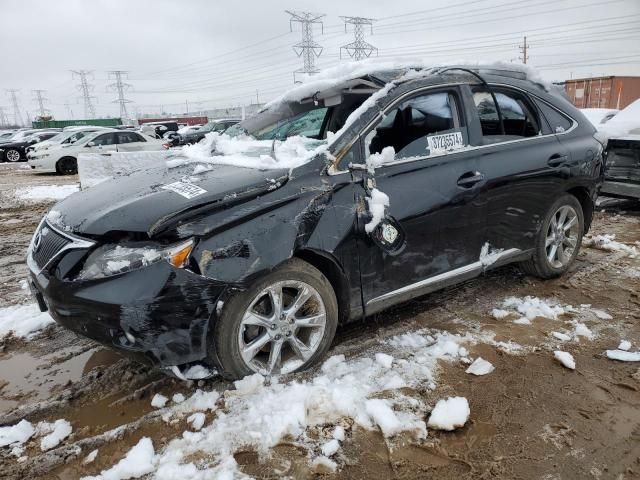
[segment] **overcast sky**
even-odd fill
[[[164,111],[175,113],[205,109],[269,100],[293,84],[293,72],[303,64],[291,48],[301,37],[299,24],[289,31],[289,16],[284,10],[311,11],[324,14],[324,34],[317,25],[314,39],[325,48],[316,62],[320,68],[337,64],[340,60],[340,46],[354,40],[352,30],[345,33],[341,15],[376,18],[372,33],[366,29],[366,40],[378,47],[380,59],[394,57],[422,58],[436,63],[448,60],[482,59],[520,62],[524,34],[530,44],[529,63],[553,80],[599,75],[640,75],[640,0],[349,0],[299,1],[123,0],[0,0],[0,104],[10,116],[13,112],[5,89],[17,89],[22,116],[37,114],[32,89],[46,89],[47,106],[57,118],[83,117],[83,105],[70,70],[92,70],[96,112],[100,117],[119,114],[115,93],[107,92],[109,70],[129,70],[129,110],[141,113]]]

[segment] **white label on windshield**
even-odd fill
[[[464,146],[463,138],[461,132],[455,132],[446,134],[431,136],[427,137],[429,149],[431,154],[440,153],[459,148]]]
[[[160,188],[172,191],[179,194],[188,199],[190,199],[206,193],[206,190],[203,189],[196,185],[191,183],[178,181],[171,184],[165,185]]]

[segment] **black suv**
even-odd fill
[[[592,217],[595,196],[603,173],[602,148],[589,121],[558,92],[528,80],[522,71],[456,67],[433,69],[373,70],[339,82],[315,81],[298,86],[262,112],[235,127],[238,142],[252,136],[256,167],[227,165],[218,146],[207,168],[172,159],[169,166],[112,180],[73,195],[58,204],[38,227],[28,252],[31,285],[42,309],[48,309],[56,321],[83,335],[169,370],[205,362],[230,379],[257,372],[264,374],[286,373],[306,368],[324,357],[340,324],[368,316],[400,302],[482,274],[485,270],[518,261],[526,272],[545,279],[562,275],[575,259]],[[278,168],[278,156],[292,142],[301,161]]]

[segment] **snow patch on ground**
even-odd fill
[[[575,361],[573,357],[570,353],[561,351],[554,351],[554,357],[564,366],[569,369],[575,369]]]
[[[616,234],[607,234],[603,235],[597,235],[590,237],[585,237],[582,242],[584,246],[596,249],[612,252],[625,252],[629,257],[633,258],[637,257],[639,253],[637,248],[634,246],[630,246],[620,242],[615,241]]]
[[[617,349],[619,350],[607,350],[606,353],[607,358],[614,360],[622,361],[627,362],[640,362],[640,352],[631,352],[623,350]]]
[[[31,423],[23,419],[17,424],[10,426],[0,427],[0,447],[11,446],[13,447],[20,446],[30,439],[34,435],[36,430]]]
[[[17,198],[21,200],[39,201],[44,200],[61,200],[78,191],[80,186],[73,184],[69,185],[48,185],[34,186],[16,189],[15,193]]]
[[[48,313],[40,311],[37,305],[33,304],[26,304],[24,305],[16,305],[0,308],[0,338],[10,334],[22,338],[30,338],[50,324],[55,322]]]
[[[618,348],[618,350],[626,351],[630,350],[631,346],[632,346],[631,342],[630,342],[626,340],[622,340],[619,345]]]
[[[49,450],[57,446],[72,433],[72,426],[67,420],[59,419],[52,423],[46,422],[40,422],[35,429],[40,433],[46,435],[41,439],[40,446],[41,450],[44,451]]]
[[[428,427],[436,429],[450,431],[463,426],[467,421],[470,415],[470,409],[467,399],[463,397],[452,397],[439,400],[432,411],[428,421]]]
[[[538,317],[542,317],[557,320],[559,316],[566,314],[566,309],[559,305],[557,301],[550,299],[542,299],[530,296],[523,297],[525,298],[513,297],[509,297],[505,299],[502,306],[505,310],[509,309],[521,315],[528,320],[532,320]]]
[[[467,368],[466,373],[472,374],[478,376],[486,375],[494,371],[495,367],[489,362],[485,360],[481,357],[479,357]]]
[[[122,460],[108,470],[103,470],[100,475],[82,477],[82,480],[125,480],[135,478],[139,478],[154,471],[156,466],[156,461],[154,448],[151,439],[147,437],[143,437],[126,455]]]

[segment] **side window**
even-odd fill
[[[467,144],[467,130],[460,122],[456,100],[456,96],[450,92],[439,92],[416,96],[401,103],[389,111],[373,131],[368,134],[365,143],[368,155],[381,153],[386,147],[392,147],[395,154],[394,160],[416,157],[423,157],[459,148]]]
[[[535,102],[545,119],[549,127],[549,131],[545,133],[561,133],[570,129],[574,122],[554,108],[542,101],[536,99]]]
[[[106,145],[113,145],[115,142],[115,135],[110,133],[108,134],[104,134],[97,137],[93,140],[93,142],[95,146]]]
[[[134,136],[135,142],[146,142],[147,140],[141,135],[137,133],[131,132],[129,133]]]
[[[526,96],[514,91],[494,89],[497,105],[490,92],[485,89],[473,89],[474,101],[482,129],[484,143],[488,144],[528,137],[537,136],[540,132],[540,123],[537,111]],[[498,108],[502,117],[501,123]]]

